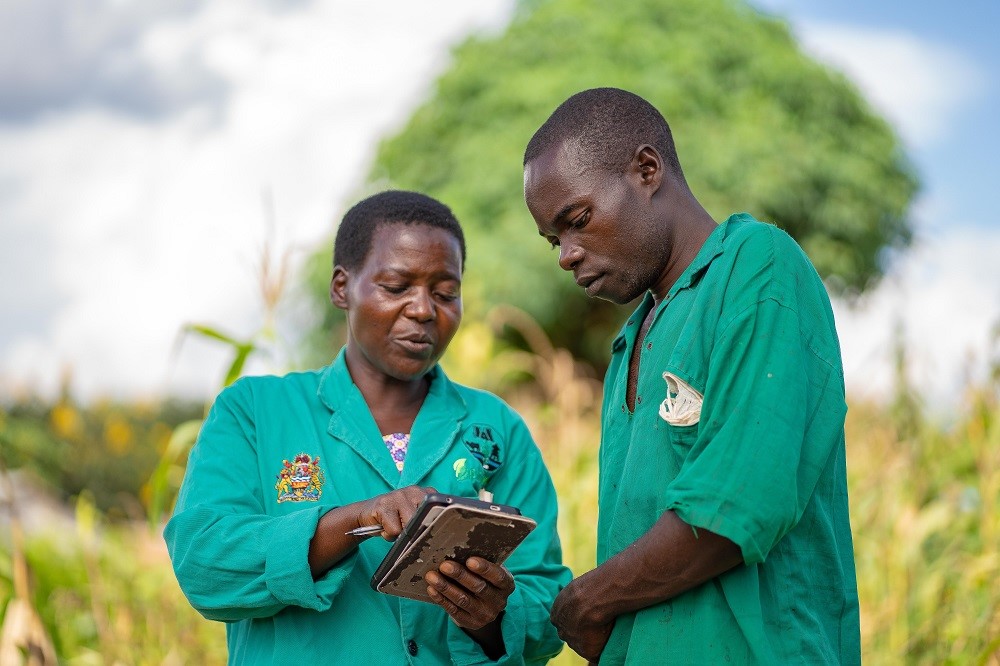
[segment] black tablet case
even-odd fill
[[[477,556],[500,565],[536,526],[535,521],[521,515],[517,508],[452,495],[432,494],[427,496],[387,554],[373,576],[371,583],[372,588],[380,592],[423,601],[431,601],[426,593],[427,585],[423,577],[425,573],[449,559],[464,563],[468,557]]]

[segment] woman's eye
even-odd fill
[[[386,291],[392,294],[401,294],[406,290],[406,286],[383,284],[382,283],[381,287]]]
[[[452,302],[458,299],[459,295],[455,293],[439,292],[438,291],[437,296],[440,300],[447,302]]]

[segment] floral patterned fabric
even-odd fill
[[[383,439],[398,470],[402,472],[410,437],[410,433],[394,433],[383,435]]]

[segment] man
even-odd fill
[[[687,187],[666,120],[643,98],[615,88],[581,91],[559,106],[528,143],[524,163],[525,199],[541,235],[559,249],[559,263],[590,296],[624,304],[645,296],[613,343],[602,408],[597,568],[577,578],[557,596],[550,617],[568,644],[586,659],[604,664],[787,664],[796,663],[855,664],[860,662],[858,602],[848,509],[843,425],[846,411],[841,357],[828,295],[806,256],[787,234],[744,213],[717,224]]]

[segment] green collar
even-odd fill
[[[452,442],[460,431],[461,423],[467,412],[467,406],[460,393],[437,364],[429,373],[431,382],[429,391],[413,424],[409,448],[402,476],[398,471],[387,452],[380,431],[362,394],[351,378],[345,359],[346,348],[342,348],[331,365],[324,369],[317,391],[318,398],[332,412],[327,433],[351,447],[375,469],[392,488],[418,483],[447,452]]]
[[[695,285],[716,257],[724,253],[724,242],[729,232],[730,223],[754,220],[748,213],[738,213],[731,216],[717,226],[706,240],[695,257],[672,286],[658,308],[657,316],[680,290],[689,288]],[[628,329],[634,322],[642,320],[652,306],[653,296],[651,292],[647,291],[642,301],[619,332],[612,344],[612,350],[618,352],[626,346],[626,336]]]

